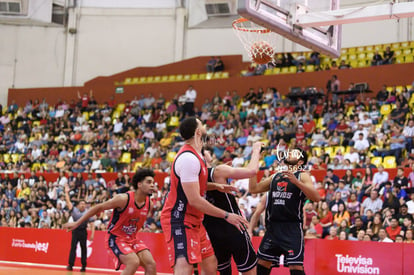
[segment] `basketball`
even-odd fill
[[[250,54],[253,61],[258,64],[266,64],[273,60],[274,51],[273,48],[268,42],[264,41],[257,41],[252,44],[250,51]]]

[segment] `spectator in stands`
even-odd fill
[[[379,198],[377,190],[371,190],[370,195],[371,196],[364,200],[361,206],[361,208],[360,215],[366,219],[367,219],[367,212],[369,211],[373,211],[371,212],[375,213],[381,210],[383,205],[383,201]]]
[[[339,182],[339,177],[334,174],[332,169],[328,169],[327,172],[327,174],[324,179],[324,184],[326,185],[332,183],[333,183],[335,187]]]
[[[359,231],[363,231],[364,235],[366,227],[361,217],[360,218],[359,216],[355,218],[355,222],[354,223],[350,228],[349,235],[350,233],[349,237],[355,240],[357,239],[359,232]]]
[[[338,69],[348,69],[352,67],[348,64],[347,64],[345,60],[341,60],[340,65],[339,64]]]
[[[339,210],[339,205],[341,204],[345,204],[345,202],[341,199],[342,195],[340,191],[335,191],[335,196],[333,200],[329,203],[329,208],[333,215],[335,215]]]
[[[190,85],[186,91],[185,94],[185,102],[183,110],[183,116],[189,115],[187,116],[193,116],[194,114],[194,103],[197,97],[197,93],[195,89],[194,89],[192,85]]]
[[[371,65],[374,66],[382,65],[383,61],[382,55],[377,51],[376,50],[373,56],[371,61]]]
[[[407,151],[410,153],[413,153],[411,152],[414,147],[414,141],[413,143],[414,137],[414,120],[412,119],[410,119],[406,125],[405,123],[402,133],[405,138],[406,146]]]
[[[401,229],[402,228],[398,225],[398,221],[397,218],[393,217],[391,220],[391,222],[390,226],[386,227],[386,231],[390,239],[394,241],[396,240],[396,236],[399,235],[400,235]]]
[[[318,66],[320,65],[320,53],[318,52],[313,51],[310,55],[310,59],[308,60],[308,64]]]
[[[414,213],[414,193],[412,189],[412,187],[410,191],[410,196],[411,200],[407,201],[406,205],[407,207],[407,213],[411,215],[413,215]]]
[[[383,60],[382,64],[390,64],[394,63],[395,58],[394,53],[394,51],[391,51],[390,47],[388,46],[387,45],[386,49],[383,54]]]
[[[383,165],[379,165],[378,167],[378,171],[373,175],[372,183],[375,189],[380,190],[383,186],[389,179],[389,176],[388,172],[384,171],[384,167]]]
[[[389,238],[387,233],[385,229],[386,228],[382,228],[380,229],[378,234],[379,238],[378,242],[385,242],[392,243],[393,241]]]
[[[337,228],[333,226],[331,226],[329,230],[329,235],[328,235],[323,239],[330,240],[338,240],[337,232]]]
[[[402,150],[405,149],[405,138],[400,129],[396,127],[394,127],[393,131],[393,135],[390,140],[390,150],[384,154],[388,155],[395,156],[398,163],[400,163],[400,159],[402,155]]]
[[[341,198],[343,202],[347,201],[350,194],[350,190],[349,185],[347,185],[344,179],[340,179],[338,184],[338,188],[335,191],[340,193],[341,194]],[[350,171],[349,169],[348,171]]]
[[[370,145],[367,138],[364,138],[364,134],[363,133],[359,133],[358,135],[358,139],[355,142],[353,147],[356,149],[359,154],[365,155],[367,152],[370,146]]]
[[[404,238],[404,243],[412,243],[410,244],[414,243],[414,238],[413,240],[414,235],[413,233],[413,229],[408,229],[405,231]]]
[[[336,227],[340,227],[342,221],[346,221],[346,225],[348,225],[350,221],[351,217],[350,214],[346,209],[346,208],[345,204],[339,204],[338,208],[338,212],[336,213],[335,214],[333,218],[333,225]]]
[[[404,169],[400,167],[400,168],[397,169],[397,174],[394,179],[393,182],[393,186],[400,186],[400,188],[404,189],[408,188],[408,178],[404,176]]]

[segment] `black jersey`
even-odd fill
[[[241,215],[237,202],[234,196],[230,194],[214,190],[206,192],[206,198],[209,202],[217,207],[226,211],[230,213],[233,213]],[[228,222],[221,218],[213,217],[205,214],[204,218],[204,222],[205,226],[210,223],[217,225],[221,224],[228,225]],[[214,182],[214,172],[215,168],[208,168],[208,182]]]
[[[296,185],[292,183],[287,179],[282,177],[282,173],[276,173],[272,179],[269,192],[268,191],[266,206],[266,225],[269,225],[274,222],[303,222],[303,207],[305,199],[305,195]],[[300,179],[300,173],[302,172],[298,171],[293,174],[297,177],[296,178]]]

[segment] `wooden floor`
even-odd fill
[[[0,275],[81,275],[101,275],[120,274],[121,271],[93,268],[87,268],[87,272],[80,272],[80,267],[74,267],[74,271],[67,271],[64,266],[50,265],[48,266],[37,264],[21,263],[0,261]],[[139,275],[144,275],[144,271],[137,271],[136,274]],[[172,275],[169,273],[157,273],[163,275]]]
[[[3,275],[25,275],[23,274],[30,275],[73,275],[77,274],[90,275],[108,275],[108,271],[103,273],[94,271],[82,273],[78,270],[70,271],[63,270],[45,269],[38,267],[31,268],[29,267],[18,267],[4,266],[0,266],[0,274]],[[117,274],[112,272],[109,274]]]

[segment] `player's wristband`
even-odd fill
[[[227,220],[229,216],[229,211],[228,213],[226,210],[224,219]]]

